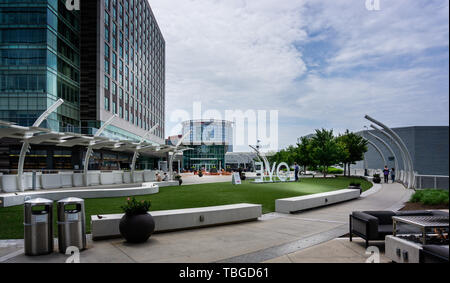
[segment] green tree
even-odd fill
[[[368,149],[368,142],[362,137],[358,135],[347,130],[345,134],[341,135],[337,138],[339,143],[343,145],[348,154],[340,160],[344,165],[344,175],[351,175],[350,170],[352,164],[356,164],[356,162],[364,159],[364,155]]]
[[[324,177],[326,177],[329,167],[335,164],[339,163],[339,159],[342,158],[343,152],[342,154],[343,146],[339,144],[333,134],[333,130],[328,131],[325,129],[320,130],[316,130],[315,136],[311,138],[312,152],[312,156],[316,163],[323,168]]]
[[[298,158],[297,163],[304,168],[304,172],[308,166],[316,166],[316,164],[312,154],[313,149],[311,139],[306,137],[302,137],[298,140],[297,147],[297,152]]]

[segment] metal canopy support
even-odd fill
[[[83,174],[84,180],[84,184],[87,188],[88,184],[88,167],[90,158],[93,152],[93,146],[95,145],[95,141],[90,141],[86,154],[84,162],[84,168]],[[117,116],[119,115],[115,114],[106,122],[102,125],[102,127],[98,130],[94,136],[94,140],[95,140],[95,138],[100,136],[105,129],[111,124]]]
[[[394,156],[395,170],[399,170],[398,164],[398,160],[396,155],[394,151],[393,150],[390,145],[381,138],[373,134],[368,131],[367,132],[368,134],[373,137],[384,145],[389,151],[393,156],[393,158]]]
[[[19,190],[23,192],[25,188],[23,187],[22,180],[24,164],[26,153],[29,152],[30,148],[30,144],[29,139],[32,138],[33,134],[31,134],[27,133],[24,141],[22,145],[21,151],[19,157],[17,182]],[[64,103],[64,99],[59,99],[43,113],[41,115],[35,122],[32,127],[38,127],[55,111]]]
[[[184,135],[183,135],[181,139],[180,139],[172,152],[172,154],[171,156],[169,152],[169,175],[170,181],[173,181],[173,161],[177,153],[180,152],[178,149],[181,145],[184,139],[189,135],[190,135],[191,131],[190,130]],[[189,149],[184,149],[187,150],[191,150]],[[184,150],[180,151],[183,152]]]
[[[132,183],[136,182],[135,181],[135,170],[137,159],[139,156],[139,150],[141,150],[143,142],[144,142],[146,138],[147,138],[152,134],[153,134],[155,130],[159,127],[159,124],[157,124],[153,127],[142,137],[140,142],[136,147],[134,151],[131,168],[131,175]]]
[[[381,127],[388,133],[392,136],[392,138],[398,142],[400,146],[403,150],[409,164],[409,177],[408,188],[414,188],[415,186],[414,166],[412,160],[410,153],[402,139],[392,130],[388,127],[382,123],[367,115],[366,114],[365,118]]]

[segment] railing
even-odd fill
[[[416,189],[442,189],[449,190],[449,176],[435,175],[417,175],[415,176],[416,180]]]

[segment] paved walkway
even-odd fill
[[[138,245],[130,245],[119,239],[96,242],[88,241],[89,249],[81,253],[81,262],[177,262],[187,263],[192,262],[251,262],[251,263],[282,260],[285,255],[295,259],[299,257],[306,261],[320,260],[319,256],[315,257],[307,253],[308,249],[345,235],[348,231],[348,215],[354,210],[368,210],[399,209],[404,202],[408,200],[412,192],[397,183],[375,187],[373,193],[361,199],[291,215],[273,213],[264,215],[259,221],[247,223],[152,235],[151,239],[146,243]],[[23,245],[23,241],[0,241],[0,262],[64,262],[67,256],[55,253],[47,256],[35,257],[27,257],[22,254]],[[355,253],[362,254],[357,258],[362,259],[365,255],[365,250],[355,249]]]

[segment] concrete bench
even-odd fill
[[[233,205],[228,205],[211,207],[184,209],[175,210],[155,211],[150,212],[154,219],[155,223],[155,232],[165,232],[179,230],[205,227],[256,220],[262,215],[262,206],[253,204],[235,204]],[[123,214],[111,214],[109,215],[100,215],[101,219],[97,216],[91,216],[91,228],[92,238],[95,240],[120,237],[119,224]]]
[[[359,198],[360,196],[360,191],[353,189],[345,189],[341,190],[323,193],[291,198],[281,199],[275,200],[276,212],[283,213],[292,213],[304,210],[320,207],[337,203]]]

